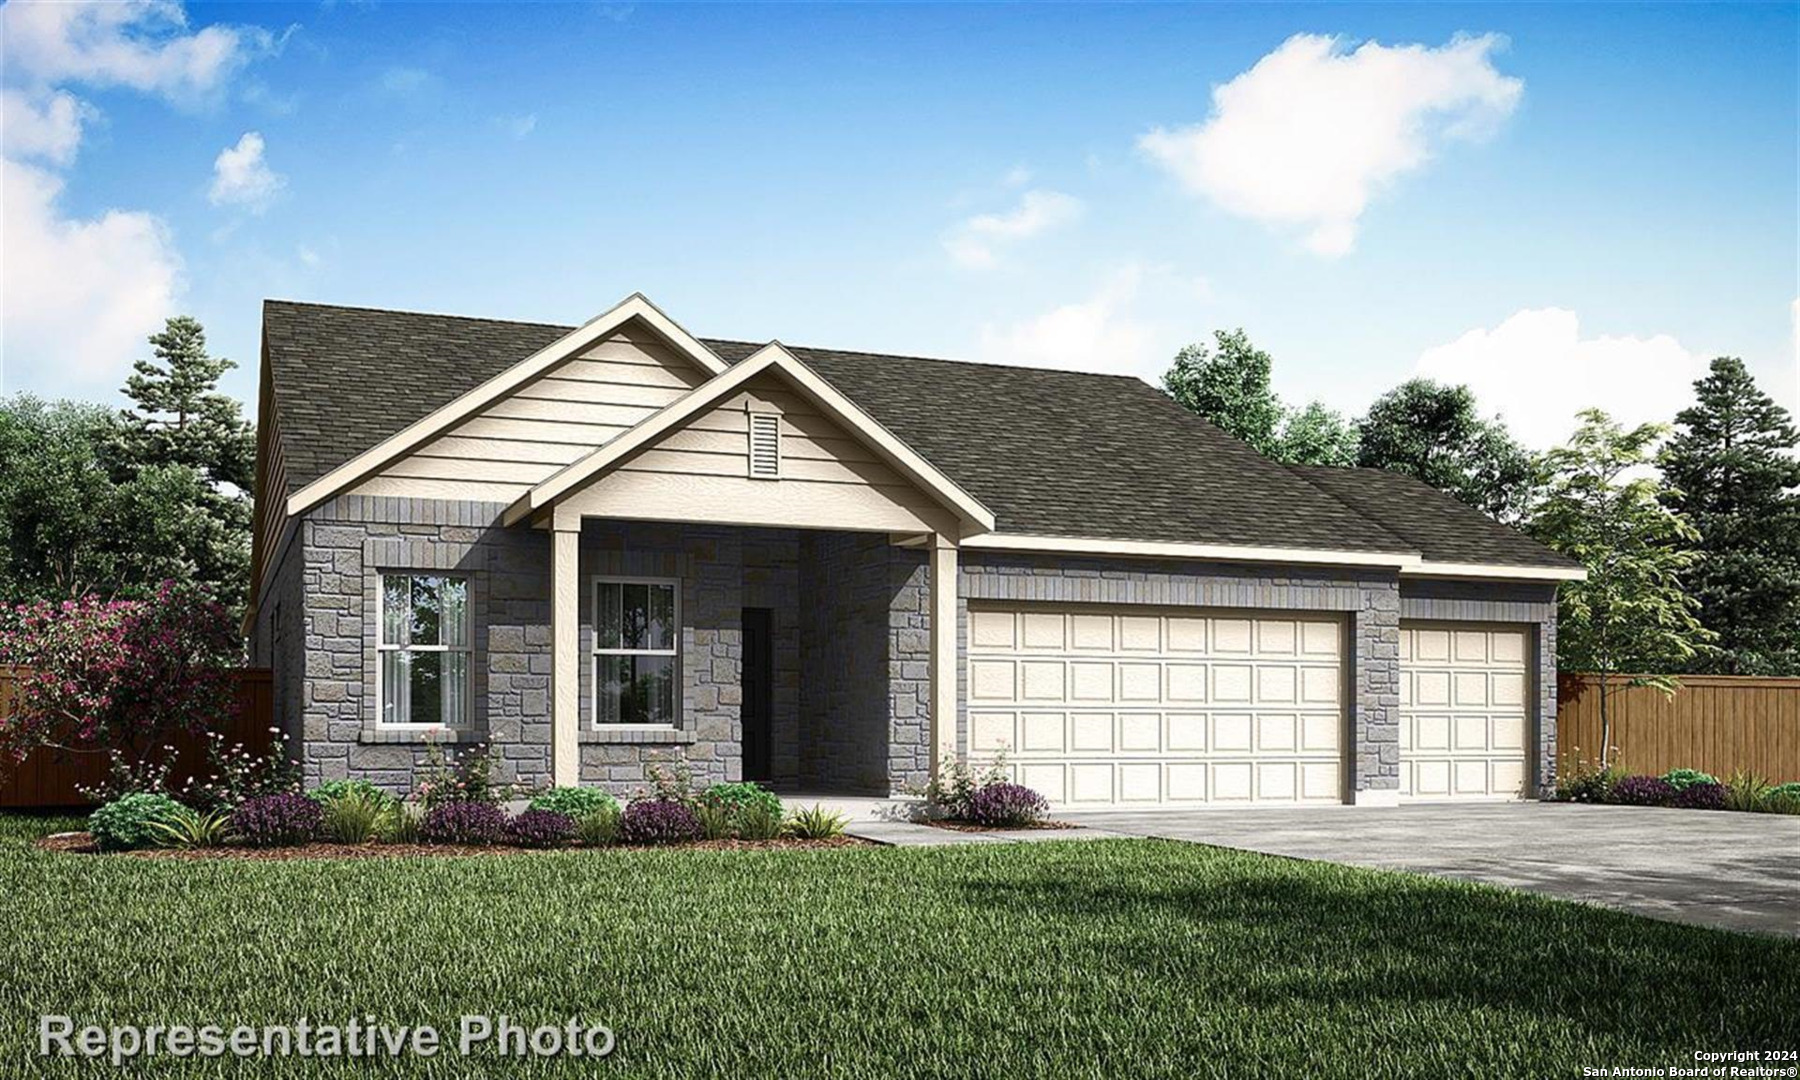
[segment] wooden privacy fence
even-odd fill
[[[1674,768],[1696,768],[1724,778],[1741,769],[1775,782],[1800,780],[1800,678],[1682,675],[1682,686],[1670,697],[1653,687],[1622,687],[1616,678],[1607,697],[1617,761],[1632,773],[1660,774]],[[1597,763],[1601,746],[1599,678],[1588,673],[1559,677],[1557,745],[1560,769],[1567,771],[1580,759]]]
[[[43,808],[84,805],[87,801],[77,789],[95,786],[107,780],[109,763],[106,754],[90,753],[75,754],[39,749],[17,764],[0,759],[0,808]],[[272,743],[273,703],[271,672],[266,669],[242,669],[235,672],[238,709],[221,729],[228,743],[240,743],[257,754],[266,751]],[[171,779],[178,783],[207,766],[204,734],[182,734],[170,741],[177,748]],[[10,713],[15,690],[14,668],[0,667],[0,717]]]

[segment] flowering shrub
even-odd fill
[[[577,819],[611,807],[616,813],[619,803],[613,796],[599,789],[569,786],[552,788],[533,797],[529,804],[530,809],[552,811]]]
[[[1677,789],[1670,783],[1662,778],[1644,775],[1626,776],[1611,787],[1608,801],[1620,805],[1655,806],[1667,805],[1677,793]]]
[[[985,784],[970,797],[967,819],[983,826],[998,827],[1030,825],[1040,820],[1048,811],[1048,801],[1040,794],[1025,786],[1008,782]]]
[[[173,824],[183,807],[165,795],[150,793],[127,794],[98,808],[89,817],[88,829],[102,851],[128,850],[159,845],[162,836],[157,824]]]
[[[937,773],[922,791],[927,802],[937,815],[955,820],[968,820],[974,795],[984,787],[1008,782],[1004,753],[999,753],[985,770],[976,773],[963,761],[953,756],[945,756]]]
[[[250,799],[239,805],[231,815],[231,831],[242,843],[255,847],[271,847],[292,846],[307,843],[317,835],[323,822],[323,810],[317,802],[297,793],[283,793]]]
[[[476,802],[496,805],[512,796],[512,785],[497,784],[492,777],[492,758],[486,745],[476,746],[459,758],[452,752],[447,754],[436,742],[427,745],[427,762],[411,796],[428,809],[455,802]]]
[[[620,823],[620,839],[627,844],[657,845],[678,843],[698,839],[702,832],[700,823],[693,809],[685,803],[669,799],[634,800],[626,809]]]
[[[1723,810],[1725,805],[1725,789],[1723,785],[1715,782],[1699,782],[1680,790],[1672,798],[1669,805],[1682,809]]]
[[[18,760],[40,745],[89,752],[118,751],[138,762],[176,731],[216,728],[235,706],[231,668],[241,657],[241,642],[223,607],[197,587],[164,582],[149,600],[109,600],[87,597],[55,603],[44,601],[15,607],[0,622],[0,663],[19,666],[13,714],[0,719],[0,751]]]
[[[474,845],[498,844],[507,838],[509,821],[506,811],[494,802],[452,801],[439,804],[427,812],[420,828],[421,839],[434,843]]]
[[[1559,775],[1555,793],[1556,800],[1581,803],[1603,803],[1609,801],[1612,788],[1625,777],[1623,771],[1615,764],[1604,767],[1599,767],[1585,760],[1579,760],[1573,769]]]
[[[575,819],[566,814],[551,810],[537,809],[527,809],[512,819],[507,826],[507,836],[515,844],[526,847],[547,848],[562,846],[568,843],[574,838],[576,831]]]

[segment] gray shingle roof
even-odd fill
[[[1574,568],[1580,564],[1411,476],[1377,469],[1310,466],[1289,466],[1294,472],[1364,515],[1377,516],[1385,528],[1403,538],[1429,561]]]
[[[1270,461],[1134,378],[790,346],[790,351],[992,510],[1003,532],[1141,540],[1382,552],[1419,551],[1419,543],[1389,522],[1386,508],[1366,498],[1358,505],[1316,480]],[[569,332],[571,327],[270,300],[264,307],[265,338],[290,493]],[[1468,539],[1444,542],[1470,552],[1455,561],[1522,561],[1543,548],[1469,510]],[[705,343],[727,362],[742,360],[759,345],[711,339]]]

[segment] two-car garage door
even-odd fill
[[[1207,611],[989,602],[970,606],[967,648],[968,749],[979,762],[1003,750],[1016,779],[1069,807],[1337,803],[1344,800],[1348,772],[1346,619],[1336,614]],[[1524,782],[1526,739],[1526,635],[1522,630],[1477,624],[1405,624],[1400,633],[1400,793],[1418,799],[1515,797]]]
[[[1340,617],[1197,612],[1150,608],[1126,610],[1023,604],[971,608],[967,668],[970,748],[978,761],[1004,749],[1018,779],[1059,804],[1074,806],[1276,802],[1333,803],[1342,801],[1344,774],[1344,622]]]

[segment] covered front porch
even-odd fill
[[[817,796],[892,796],[926,782],[955,725],[932,720],[955,717],[955,546],[933,535],[558,515],[545,531],[551,550],[551,759],[554,782],[629,791],[644,784],[649,764],[685,759],[699,782],[756,780],[781,791]]]

